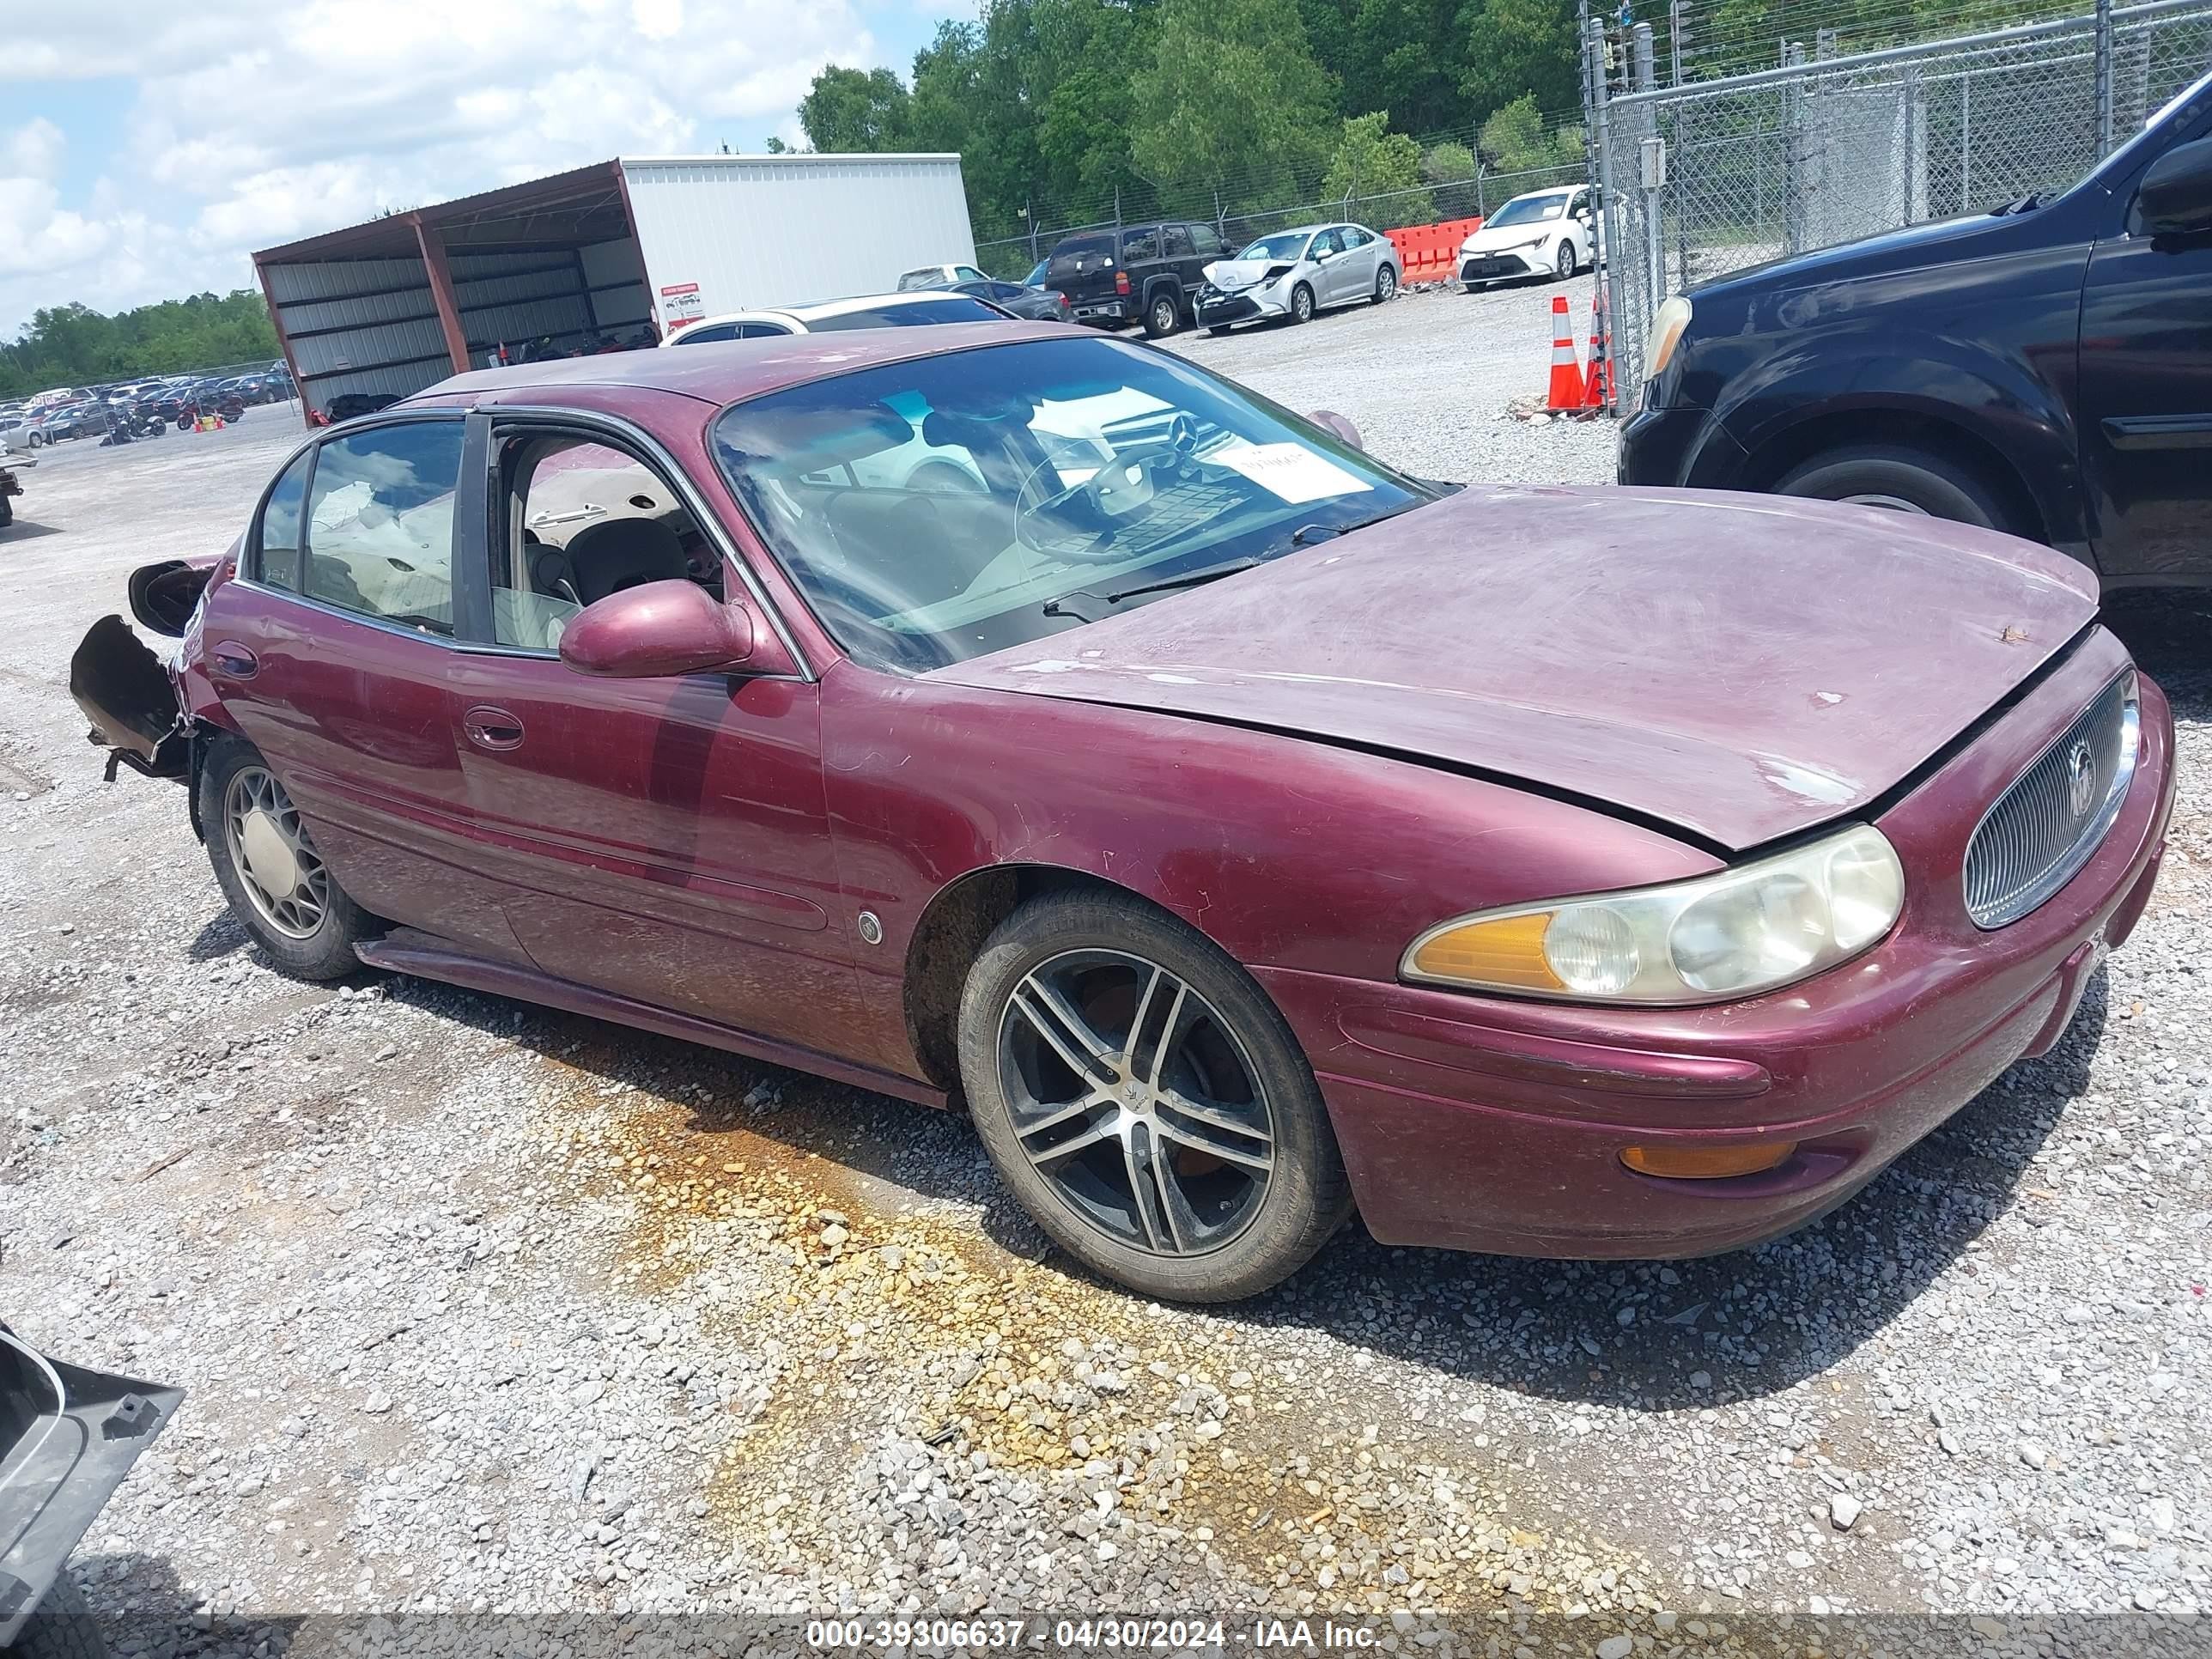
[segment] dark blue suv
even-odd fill
[[[2185,92],[2080,184],[2046,202],[2033,197],[1975,217],[1927,224],[1765,265],[1670,299],[1652,322],[1641,410],[1624,426],[1619,471],[1622,483],[1747,489],[1864,503],[1987,526],[2047,543],[2096,566],[2108,588],[2212,584],[2212,75]]]

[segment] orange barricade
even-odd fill
[[[1481,226],[1482,218],[1473,217],[1393,229],[1387,234],[1399,253],[1403,270],[1403,280],[1408,283],[1449,280],[1455,275],[1458,249],[1464,239]]]

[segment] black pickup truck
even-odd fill
[[[1140,321],[1148,337],[1159,337],[1192,323],[1194,298],[1203,282],[1204,267],[1228,253],[1212,224],[1204,222],[1164,222],[1082,232],[1063,239],[1051,251],[1041,286],[1066,296],[1074,319],[1111,327]]]

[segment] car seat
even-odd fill
[[[678,532],[656,519],[625,518],[599,522],[579,532],[562,550],[531,550],[532,585],[540,592],[556,594],[586,606],[614,592],[656,580],[689,579],[689,564]]]

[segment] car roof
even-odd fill
[[[1585,187],[1578,184],[1544,188],[1522,193],[1510,199],[1508,204],[1512,201],[1535,199],[1554,196],[1570,195]]]
[[[934,289],[852,296],[829,301],[804,302],[789,306],[730,312],[698,319],[670,335],[668,343],[672,343],[682,335],[708,325],[757,321],[805,324],[857,311],[921,303],[942,296],[945,290]],[[933,266],[920,269],[938,270]]]
[[[1081,325],[1001,320],[915,327],[858,330],[700,343],[683,351],[647,350],[603,354],[475,371],[451,377],[404,401],[407,404],[528,400],[509,395],[537,387],[619,387],[675,394],[719,405],[875,366],[980,347],[1059,337],[1099,341],[1098,331]]]

